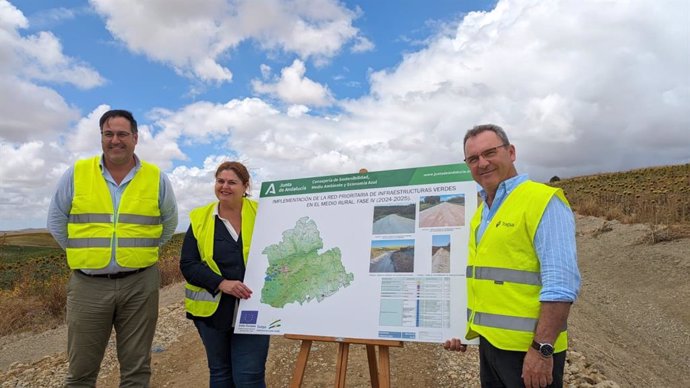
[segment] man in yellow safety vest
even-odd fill
[[[562,190],[529,180],[526,175],[518,175],[515,167],[516,151],[501,127],[489,124],[474,127],[466,133],[464,140],[465,161],[474,179],[482,188],[480,194],[483,200],[470,223],[470,232],[467,277],[468,310],[467,339],[479,338],[480,378],[483,387],[562,387],[567,341],[566,324],[571,304],[575,301],[580,288],[580,276],[577,264],[574,216]],[[465,352],[466,346],[458,337],[445,341],[444,348]]]
[[[158,315],[158,297],[160,277],[156,263],[159,257],[159,247],[172,236],[178,222],[176,201],[170,181],[157,167],[138,158],[134,153],[138,138],[137,122],[129,111],[122,110],[109,110],[99,119],[103,155],[78,161],[66,171],[59,183],[50,205],[48,217],[48,229],[58,242],[66,251],[68,265],[73,271],[68,284],[67,298],[68,354],[69,367],[65,387],[94,387],[113,326],[116,332],[117,352],[120,365],[121,386],[148,387],[151,374],[150,364],[152,343]]]

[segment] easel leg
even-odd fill
[[[312,341],[310,340],[303,340],[301,344],[300,353],[299,353],[292,379],[290,384],[290,388],[300,388],[302,384],[307,362],[311,347]]]
[[[373,388],[379,388],[379,382],[376,356],[375,345],[366,345],[367,356],[369,367],[371,386]]]
[[[338,350],[336,366],[336,377],[335,388],[345,388],[345,384],[347,368],[349,349],[349,344],[342,342],[338,344]]]
[[[379,388],[390,388],[390,369],[389,346],[379,346]]]

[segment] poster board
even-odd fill
[[[253,292],[251,299],[240,301],[235,324],[235,332],[245,334],[290,334],[428,342],[441,342],[452,337],[464,337],[466,321],[466,270],[469,221],[477,206],[476,186],[465,163],[404,169],[265,182],[261,186],[258,211],[244,282]]]

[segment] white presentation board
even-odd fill
[[[441,342],[452,337],[464,338],[466,323],[466,270],[469,221],[477,206],[476,186],[465,164],[447,165],[266,182],[262,184],[257,217],[244,282],[253,292],[251,299],[240,301],[234,332],[246,334],[294,334],[335,337],[431,342]]]

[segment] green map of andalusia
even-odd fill
[[[351,284],[354,278],[353,273],[347,273],[342,263],[340,250],[337,246],[320,254],[317,252],[323,248],[323,243],[316,223],[308,217],[302,217],[296,223],[295,228],[282,232],[282,241],[268,246],[261,252],[268,257],[269,266],[266,272],[265,282],[262,291],[261,302],[277,308],[281,308],[290,303],[297,302],[301,305],[314,299],[318,302],[334,294],[340,289]]]

